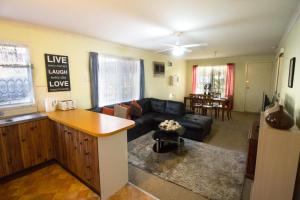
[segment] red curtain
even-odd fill
[[[192,93],[195,94],[196,92],[196,73],[197,65],[194,65],[193,68],[192,74],[193,72],[192,77]]]
[[[226,84],[225,95],[226,97],[233,96],[234,94],[234,68],[235,64],[233,63],[228,63],[227,66],[227,75]]]

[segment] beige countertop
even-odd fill
[[[63,111],[59,111],[51,112],[47,113],[48,117],[52,120],[80,131],[87,133],[96,137],[104,137],[112,135],[131,128],[135,126],[135,122],[131,120],[124,119],[112,116],[80,109],[74,109],[76,110]]]

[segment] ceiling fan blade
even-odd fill
[[[206,46],[209,44],[205,43],[201,43],[199,44],[193,44],[183,45],[180,47],[188,48],[202,46]]]
[[[175,47],[179,45],[177,45],[169,44],[165,43],[161,44],[163,45],[174,48]]]
[[[169,49],[159,50],[154,53],[160,53],[172,50],[174,48],[167,48]]]
[[[191,50],[186,48],[182,48],[183,50],[184,51],[189,53],[193,51]]]

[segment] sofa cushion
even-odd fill
[[[187,127],[185,128],[198,129],[210,129],[211,126],[213,121],[211,117],[198,115],[188,114],[186,114],[186,115],[178,119],[178,121],[181,125]]]
[[[150,98],[143,98],[145,99],[137,100],[137,102],[142,108],[142,113],[144,114],[150,112],[151,112],[151,102]]]
[[[182,102],[170,101],[166,101],[165,113],[169,114],[174,115],[180,116],[184,114],[184,104]]]
[[[178,117],[179,116],[167,114],[160,114],[153,117],[153,119],[154,121],[159,123],[164,121],[167,120],[174,120],[176,121]]]
[[[135,122],[139,124],[150,123],[154,122],[153,121],[153,118],[158,115],[160,114],[154,112],[150,112],[148,113],[147,113],[136,119],[134,119]]]
[[[151,101],[151,105],[152,111],[160,113],[164,113],[165,111],[165,109],[166,101],[157,99],[152,99]]]

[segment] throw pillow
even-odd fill
[[[125,118],[126,119],[128,115],[128,108],[126,108],[120,105],[115,105],[114,108],[114,116],[122,118]]]
[[[130,119],[131,119],[131,109],[130,105],[122,104],[121,105],[121,106],[127,108],[128,109],[127,112],[127,117],[125,118]]]
[[[114,116],[114,109],[106,107],[103,107],[102,112],[104,114],[105,114],[109,115]]]
[[[142,111],[143,111],[141,106],[134,100],[130,103],[130,106],[131,116],[136,117],[141,117],[142,115]]]

